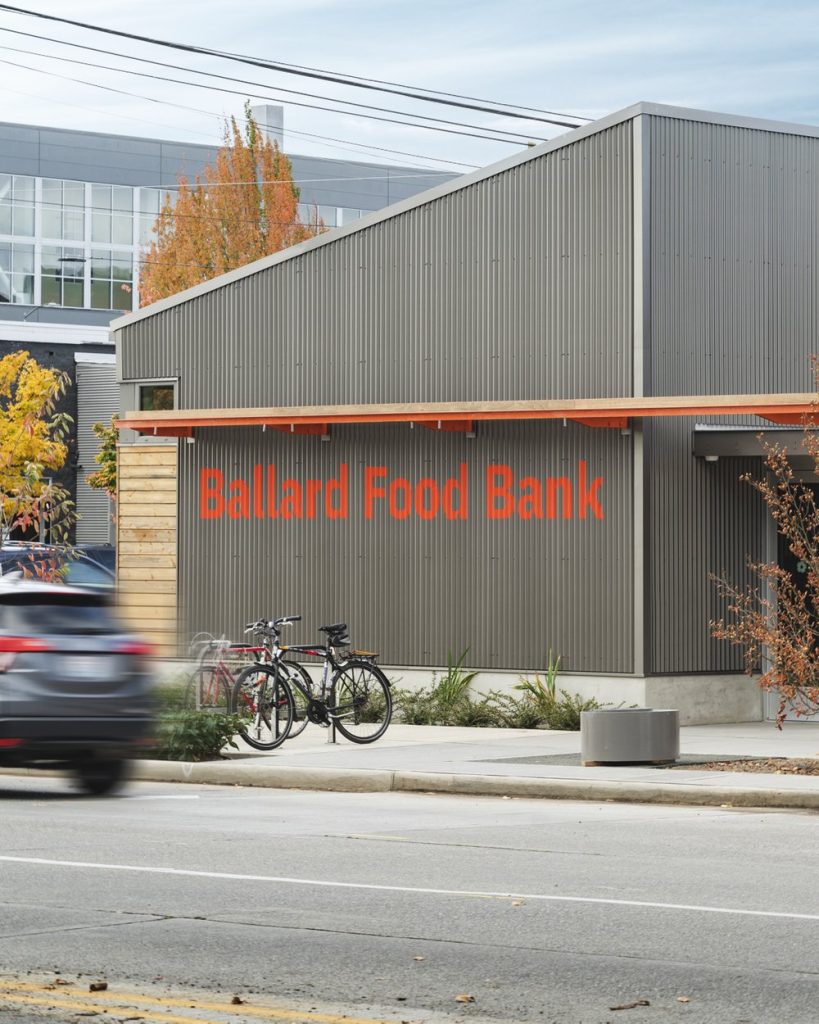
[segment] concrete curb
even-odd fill
[[[143,760],[133,763],[132,780],[143,781],[344,792],[407,792],[461,795],[644,803],[674,805],[796,809],[819,809],[819,786],[814,790],[795,790],[762,787],[704,786],[700,784],[570,779],[546,779],[534,777],[421,772],[378,769],[328,768],[264,765],[247,766],[234,762],[204,762],[196,763]],[[59,775],[63,772],[6,768],[0,770],[0,775]]]

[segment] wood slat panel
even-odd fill
[[[176,594],[176,575],[175,570],[169,570],[172,574],[168,579],[158,578],[145,579],[141,571],[139,577],[134,579],[123,578],[123,571],[120,572],[117,589],[119,594],[124,596],[143,593],[158,594]],[[155,572],[158,570],[147,570]]]
[[[171,545],[171,553],[175,552],[176,532],[175,528],[165,529],[137,528],[133,529],[126,526],[119,526],[119,536],[122,543],[148,543],[162,545],[165,551],[164,545]]]
[[[123,555],[127,555],[176,556],[176,542],[156,543],[129,541],[121,541],[118,547],[119,552]],[[164,564],[169,564],[166,558]]]
[[[160,656],[176,656],[178,646],[177,625],[177,452],[175,446],[119,446],[117,545],[118,555],[119,613],[128,627],[152,643]]]
[[[176,527],[176,517],[163,514],[156,510],[156,514],[147,514],[137,515],[133,514],[129,511],[120,513],[120,534],[124,539],[131,531],[148,532],[154,535],[158,532],[171,533],[175,539]]]
[[[160,465],[152,467],[148,464],[142,464],[140,465],[128,465],[128,479],[138,480],[142,481],[147,480],[176,480],[176,466]]]
[[[177,454],[175,449],[169,449],[164,446],[135,446],[120,446],[119,451],[120,465],[124,467],[143,466],[149,466],[153,468],[163,466],[169,466],[175,468],[177,464]]]
[[[177,571],[175,561],[173,565],[168,565],[168,559],[163,557],[158,565],[150,565],[144,557],[132,556],[130,562],[122,559],[117,573],[120,586],[136,583],[152,586],[160,582],[172,582],[176,588]]]
[[[168,570],[174,573],[176,579],[177,566],[176,551],[170,554],[166,552],[153,554],[149,552],[139,551],[133,552],[127,551],[123,552],[120,545],[118,552],[118,569],[127,570],[138,573],[141,568],[152,571],[162,569]]]
[[[175,608],[142,606],[125,606],[120,604],[120,616],[132,623],[145,622],[152,622],[157,619],[167,624],[168,631],[176,629]]]
[[[175,619],[176,599],[175,592],[165,593],[155,592],[134,592],[119,589],[119,605],[121,609],[139,609],[140,615],[145,606],[163,610],[163,614],[167,615],[170,608]]]

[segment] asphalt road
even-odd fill
[[[0,1022],[141,1020],[192,1021],[308,1020],[330,1024],[344,1014],[365,1021],[501,1020],[596,1024],[608,1021],[776,1024],[815,1024],[819,1018],[819,902],[813,877],[819,820],[812,814],[391,794],[352,794],[135,784],[121,798],[78,799],[61,780],[0,778]],[[89,995],[88,980],[106,979],[108,993]]]

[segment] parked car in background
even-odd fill
[[[66,584],[99,590],[112,591],[115,584],[115,548],[111,545],[93,545],[73,547],[64,547],[28,542],[8,542],[0,548],[0,572],[3,576],[14,573],[29,577],[41,577],[44,570],[49,576],[52,570],[59,572],[60,580]]]
[[[20,578],[14,573],[0,576],[0,766],[63,767],[73,773],[85,793],[100,795],[111,791],[126,779],[128,759],[150,746],[153,728],[152,671],[148,646],[124,630],[115,617],[111,594]]]

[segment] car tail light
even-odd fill
[[[117,653],[130,655],[145,658],[151,657],[154,653],[153,648],[150,644],[140,641],[128,641],[118,645],[116,649]]]
[[[0,748],[7,748],[16,747],[22,745],[23,740],[18,738],[0,738]]]
[[[20,654],[46,652],[52,649],[48,643],[36,637],[26,637],[0,636],[0,674],[9,671],[14,664],[16,656]]]
[[[46,642],[39,638],[33,637],[0,636],[0,653],[20,653],[43,652],[51,650],[51,646]]]

